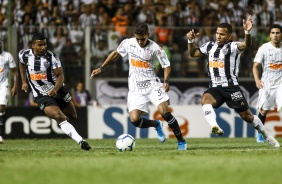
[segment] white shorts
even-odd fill
[[[266,90],[263,88],[259,90],[259,95],[257,103],[257,107],[258,109],[269,110],[274,110],[275,107],[277,107],[277,111],[278,111],[282,110],[282,85],[281,85],[278,87],[273,89],[267,90]]]
[[[133,110],[137,109],[142,111],[143,113],[143,115],[149,113],[149,109],[148,106],[150,103],[150,102],[156,106],[156,107],[163,102],[170,100],[169,99],[169,97],[162,86],[162,83],[159,84],[161,85],[154,86],[156,87],[146,93],[135,92],[129,91],[128,94],[127,101],[128,111],[130,112]]]
[[[0,84],[0,105],[6,105],[7,107],[8,99],[8,98],[10,94],[9,86],[5,83],[4,84]]]

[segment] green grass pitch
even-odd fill
[[[68,138],[64,139],[31,139],[5,140],[5,144],[0,144],[0,183],[3,184],[183,184],[248,184],[252,183],[257,184],[272,184],[281,183],[282,175],[282,148],[275,148],[269,147],[267,143],[260,144],[255,142],[255,138],[226,138],[186,139],[188,143],[188,151],[177,151],[176,139],[169,139],[164,143],[159,143],[157,139],[137,139],[135,149],[131,152],[119,152],[115,147],[115,139],[92,140],[88,140],[93,149],[89,151],[82,150],[73,140]],[[277,140],[282,144],[282,137]]]

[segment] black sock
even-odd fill
[[[136,122],[132,122],[132,124],[136,127],[142,128],[157,127],[157,122],[155,120],[151,120],[143,118],[141,118]]]
[[[3,136],[4,132],[5,116],[6,115],[1,115],[0,118],[0,136]]]
[[[265,124],[266,116],[262,114],[260,113],[262,112],[259,112],[258,117],[261,121],[263,125]]]
[[[161,116],[168,122],[168,126],[172,129],[173,132],[179,142],[184,142],[185,140],[183,138],[179,125],[177,121],[174,116],[171,116],[173,115],[169,112],[166,113]]]

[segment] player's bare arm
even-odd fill
[[[29,91],[28,90],[28,85],[26,81],[26,65],[25,65],[21,63],[19,65],[20,72],[22,83],[22,90],[25,92]]]
[[[251,46],[252,43],[250,31],[251,31],[253,24],[253,23],[252,19],[251,14],[246,21],[243,18],[243,26],[245,33],[245,38],[244,42],[240,42],[238,45],[238,49],[242,51],[247,49],[247,48]]]
[[[11,90],[11,96],[15,96],[17,94],[18,88],[18,75],[17,70],[18,69],[14,68],[9,69],[12,71],[13,75],[13,82],[14,82],[13,86]]]
[[[252,70],[255,82],[258,89],[262,89],[263,87],[263,83],[260,78],[259,75],[260,77],[260,72],[259,72],[262,68],[262,67],[261,63],[255,62],[254,61]]]
[[[118,50],[114,50],[114,51],[110,53],[110,54],[99,68],[94,69],[91,74],[90,79],[93,79],[95,75],[100,74],[102,72],[103,68],[107,66],[108,64],[117,59],[120,55],[117,51]]]
[[[192,30],[187,33],[188,43],[188,51],[191,57],[200,57],[202,55],[198,48],[196,47],[195,46],[194,42],[195,38],[199,36],[199,33],[195,33],[193,28]]]
[[[168,92],[170,88],[169,81],[171,71],[171,67],[169,66],[165,68],[164,69],[164,78],[163,87],[165,90],[165,92]]]
[[[55,75],[56,75],[57,79],[57,80],[53,89],[51,89],[48,93],[49,96],[55,97],[57,95],[57,91],[63,86],[64,76],[62,67],[58,68],[57,68],[53,70]]]

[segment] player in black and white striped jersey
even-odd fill
[[[243,18],[243,27],[245,31],[245,40],[242,42],[235,42],[230,40],[232,33],[232,26],[227,23],[222,23],[218,25],[216,32],[216,42],[211,41],[204,44],[198,49],[194,44],[194,40],[199,34],[192,30],[187,33],[188,41],[188,50],[191,57],[199,57],[203,55],[207,55],[209,61],[207,66],[210,79],[210,85],[208,90],[203,95],[201,101],[205,117],[208,122],[211,126],[211,130],[213,134],[222,135],[224,132],[219,126],[216,121],[216,115],[214,109],[219,107],[225,102],[229,107],[234,109],[241,117],[245,121],[262,134],[270,146],[276,147],[280,147],[280,145],[266,130],[260,119],[255,115],[253,115],[246,100],[242,91],[239,86],[238,80],[239,64],[239,60],[241,53],[251,46],[251,38],[250,31],[252,28],[252,18],[250,15],[245,22]]]
[[[90,147],[86,141],[77,133],[75,129],[68,121],[68,119],[77,119],[77,114],[69,93],[64,86],[64,76],[62,67],[59,58],[52,52],[47,49],[47,39],[43,34],[37,33],[32,36],[32,49],[24,49],[20,51],[18,55],[20,62],[19,66],[22,82],[22,89],[26,92],[28,91],[28,87],[27,80],[32,90],[33,95],[37,104],[44,114],[50,118],[55,119],[63,131],[79,144],[80,144],[81,148],[88,151]]]
[[[253,68],[253,74],[257,88],[259,89],[259,95],[257,105],[256,107],[260,110],[258,116],[264,125],[267,114],[269,111],[274,109],[276,106],[278,112],[282,110],[282,59],[282,26],[278,24],[274,24],[270,26],[269,31],[270,41],[262,45],[258,50],[254,59]],[[263,143],[264,141],[262,135],[258,132],[257,143]],[[262,75],[260,75],[260,71],[262,71]]]

